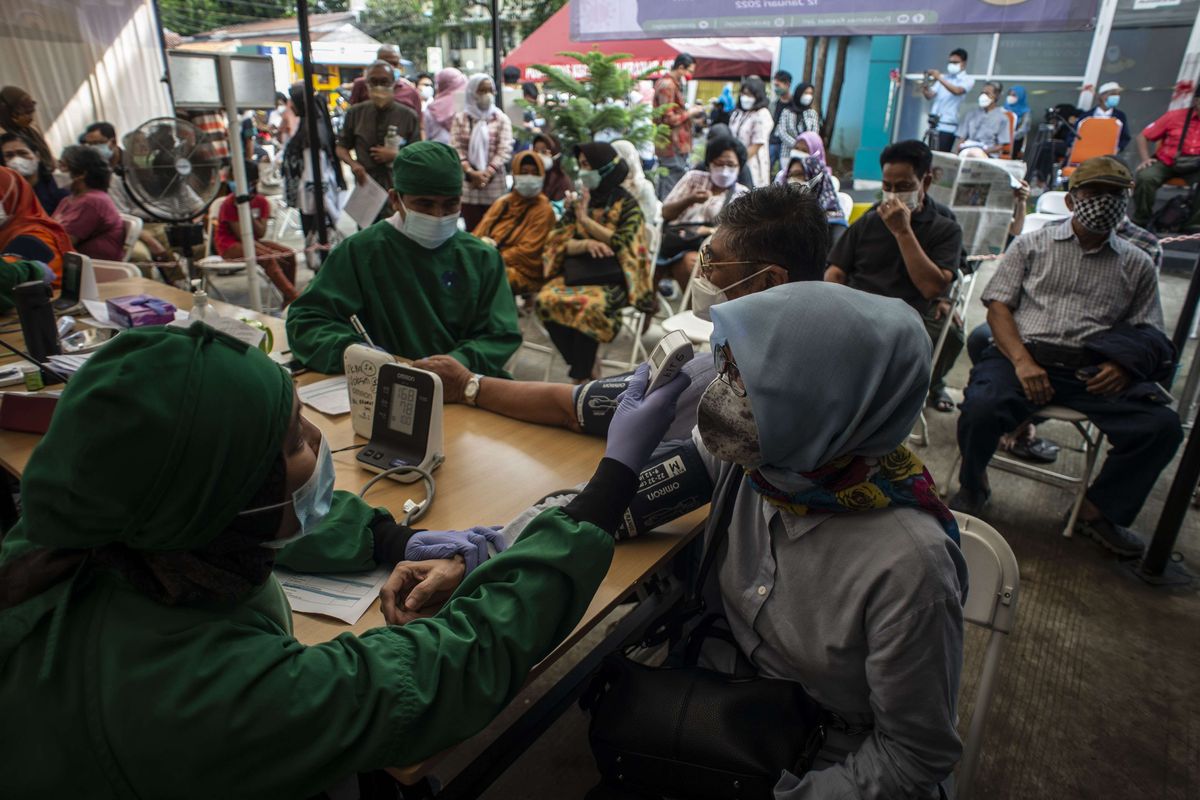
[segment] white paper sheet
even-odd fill
[[[119,324],[110,321],[107,308],[105,301],[99,300],[83,299],[82,302],[89,314],[91,318],[90,320],[80,320],[98,328],[107,328],[117,330],[125,329]]]
[[[325,615],[353,624],[358,621],[376,598],[391,571],[384,566],[370,572],[320,575],[295,573],[277,566],[274,571],[283,588],[293,611]]]
[[[302,402],[321,413],[329,415],[337,415],[350,413],[351,409],[350,399],[345,376],[338,376],[313,383],[299,388],[298,393]]]
[[[346,202],[343,210],[348,215],[363,229],[373,224],[388,198],[388,192],[379,184],[369,177],[363,185],[356,185]]]

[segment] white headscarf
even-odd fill
[[[622,184],[628,193],[638,201],[648,226],[653,227],[658,210],[654,201],[655,195],[653,187],[645,177],[640,156],[635,146],[629,141],[622,139],[611,142],[612,147],[616,150],[621,159],[628,167],[628,174]]]
[[[484,73],[476,73],[470,77],[466,85],[465,112],[472,121],[472,127],[468,150],[468,160],[476,170],[483,170],[488,167],[490,160],[490,137],[489,120],[502,114],[495,102],[488,111],[481,111],[476,103],[476,94],[483,81],[491,81],[491,76]]]

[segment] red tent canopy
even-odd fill
[[[570,33],[570,9],[567,3],[504,59],[503,66],[516,66],[522,70],[523,80],[536,81],[543,77],[533,64],[543,64],[566,69],[573,77],[580,78],[587,76],[583,65],[558,53],[566,51],[586,52],[595,47],[605,54],[628,54],[629,58],[617,63],[635,75],[660,66],[668,68],[680,52],[687,52],[696,58],[696,78],[737,78],[748,75],[769,76],[777,40],[769,38],[684,39],[659,40],[653,39],[604,41],[587,43],[572,41]]]

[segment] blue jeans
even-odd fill
[[[1183,438],[1179,417],[1173,409],[1143,400],[1132,400],[1121,396],[1106,398],[1089,393],[1084,383],[1074,377],[1074,370],[1051,367],[1047,371],[1054,394],[1051,402],[1082,412],[1108,437],[1111,447],[1103,467],[1086,494],[1109,522],[1124,526],[1131,526],[1162,470],[1169,464]],[[962,458],[959,480],[965,490],[978,494],[986,485],[985,471],[1001,437],[1041,408],[1027,398],[1011,362],[993,345],[984,350],[971,372],[958,424],[958,442]]]

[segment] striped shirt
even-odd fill
[[[1005,253],[981,298],[985,306],[996,300],[1011,308],[1022,340],[1079,348],[1093,334],[1104,332],[1123,322],[1133,325],[1148,324],[1165,329],[1155,269],[1149,255],[1113,233],[1099,249],[1086,253],[1078,241],[1069,220],[1017,237]]]

